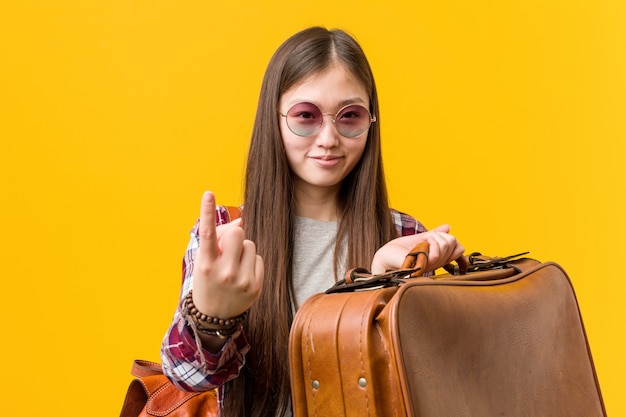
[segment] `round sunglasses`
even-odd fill
[[[343,107],[334,115],[330,113],[323,113],[315,104],[307,102],[302,102],[296,104],[290,108],[286,114],[279,113],[281,117],[285,117],[288,128],[295,134],[302,137],[306,137],[314,135],[320,131],[324,121],[324,116],[332,116],[332,122],[335,126],[337,130],[342,136],[350,138],[355,138],[361,135],[367,131],[372,123],[376,121],[376,117],[371,115],[369,111],[363,106],[356,104],[350,104]]]

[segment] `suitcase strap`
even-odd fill
[[[373,274],[365,268],[355,268],[347,272],[345,278],[326,291],[327,294],[343,292],[350,292],[360,290],[369,290],[403,285],[408,279],[421,277],[427,262],[429,246],[428,242],[420,242],[408,253],[400,269],[388,271],[382,274]],[[472,279],[470,273],[475,272],[512,268],[518,272],[520,272],[511,262],[529,253],[525,252],[503,257],[492,257],[484,256],[478,252],[474,252],[467,256],[462,256],[455,260],[454,264],[450,263],[442,267],[450,274],[445,277],[466,275],[468,280]],[[435,276],[429,278],[437,279],[443,276]]]

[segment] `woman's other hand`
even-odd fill
[[[371,272],[375,274],[383,273],[389,270],[401,268],[403,262],[406,256],[418,242],[428,241],[429,245],[428,261],[426,267],[426,272],[433,271],[460,257],[464,252],[464,248],[453,235],[449,234],[450,230],[450,225],[441,225],[429,231],[413,235],[400,237],[390,241],[377,251],[372,261]]]

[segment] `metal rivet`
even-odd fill
[[[314,389],[319,389],[320,385],[319,381],[317,380],[313,380],[312,385]]]
[[[364,387],[366,387],[367,383],[366,379],[363,377],[361,377],[358,381],[359,386]]]

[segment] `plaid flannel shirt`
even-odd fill
[[[227,341],[219,353],[212,353],[203,348],[197,341],[193,332],[186,323],[182,315],[179,302],[179,306],[175,314],[172,323],[164,338],[161,350],[161,356],[164,372],[177,387],[186,391],[205,391],[218,387],[218,401],[221,407],[224,391],[222,387],[229,381],[237,377],[245,362],[245,356],[250,348],[242,326]],[[191,237],[183,259],[182,270],[182,288],[180,296],[181,301],[191,289],[195,253],[199,246],[198,227],[198,221],[190,233]],[[413,217],[392,209],[391,214],[399,236],[406,236],[426,231],[425,227]],[[223,206],[217,206],[216,221],[217,225],[228,223],[230,219],[227,209]]]

